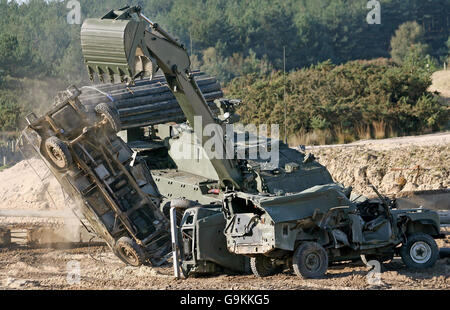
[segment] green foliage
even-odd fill
[[[82,62],[77,61],[69,64],[63,62],[76,49],[81,56],[81,48],[79,38],[80,26],[68,24],[66,18],[69,11],[66,7],[67,3],[54,1],[32,0],[20,5],[12,1],[0,0],[0,42],[7,42],[8,44],[0,44],[0,55],[10,55],[5,61],[9,66],[1,62],[1,68],[14,77],[29,77],[40,78],[49,76],[63,78],[67,81],[73,83],[80,82],[85,76],[84,67]],[[76,71],[75,75],[67,76],[61,65],[70,66],[72,71]]]
[[[12,92],[2,91],[0,94],[0,131],[16,131],[19,127],[19,121],[22,114],[22,110],[17,101],[16,96]]]
[[[424,30],[424,34],[433,57],[447,57],[445,44],[450,34],[448,19],[450,12],[450,0],[382,0],[382,25],[368,25],[366,19],[368,13],[367,0],[246,0],[140,0],[129,3],[142,5],[146,15],[163,26],[182,41],[197,59],[202,69],[212,73],[218,72],[223,82],[254,70],[259,73],[275,68],[279,70],[283,69],[283,47],[286,47],[287,71],[309,66],[329,59],[338,64],[357,59],[370,59],[389,56],[390,40],[397,28],[403,23],[416,20]],[[82,60],[79,33],[81,25],[69,25],[66,20],[68,12],[67,1],[32,0],[20,5],[13,1],[0,0],[0,55],[6,55],[9,59],[0,56],[0,69],[15,77],[55,77],[70,83],[87,82],[87,76]],[[82,19],[101,16],[112,8],[121,8],[125,2],[118,0],[107,0],[101,1],[81,0]]]
[[[270,71],[283,69],[283,46],[286,50],[286,68],[290,73],[287,83],[289,127],[290,134],[301,129],[320,132],[323,141],[328,133],[348,139],[358,124],[374,127],[371,121],[384,122],[400,131],[410,132],[439,127],[442,112],[435,106],[434,98],[425,93],[430,74],[435,68],[434,57],[442,61],[449,56],[450,44],[450,0],[382,0],[381,25],[367,25],[367,0],[165,0],[139,0],[128,3],[141,5],[146,15],[160,24],[184,43],[191,54],[193,66],[216,76],[224,83],[243,75],[229,86],[239,97],[251,99],[246,113],[247,121],[280,122],[284,116],[282,101],[284,88],[282,74]],[[89,84],[82,58],[80,42],[80,25],[67,24],[67,1],[30,0],[20,5],[14,1],[0,0],[0,81],[2,122],[0,128],[17,126],[15,113],[47,108],[52,94],[70,84]],[[397,50],[408,50],[407,42],[413,42],[415,47],[405,55],[398,53],[404,65],[400,68],[383,61],[379,64],[358,62],[342,66],[334,66],[358,59],[389,57],[390,41],[396,30],[407,21],[417,21],[424,33],[411,31],[407,37],[401,33]],[[123,7],[125,0],[80,0],[83,19],[102,16],[111,9]],[[432,58],[423,56],[422,34],[429,47]],[[13,96],[2,91],[6,88],[14,92]],[[241,82],[242,89],[235,88]],[[272,102],[274,106],[262,102]]]
[[[311,119],[311,125],[312,129],[317,130],[323,130],[328,128],[329,126],[329,124],[326,119],[325,119],[320,116],[313,115]]]
[[[17,37],[17,36],[7,33],[0,33],[0,68],[2,68],[2,74],[8,74],[12,73],[17,63],[21,61],[22,57],[19,47],[19,43]]]
[[[448,110],[439,104],[438,99],[426,91],[431,84],[431,73],[424,70],[412,70],[408,67],[400,67],[384,59],[372,61],[354,61],[337,67],[328,61],[309,68],[291,72],[286,79],[287,94],[285,99],[287,106],[288,137],[298,132],[323,132],[330,129],[336,140],[348,141],[350,136],[364,138],[368,135],[378,136],[414,134],[439,129],[449,117]],[[280,124],[281,135],[284,136],[284,114],[283,91],[283,73],[274,72],[270,75],[263,77],[252,74],[235,79],[227,86],[227,96],[242,98],[245,103],[239,111],[244,123],[266,124]],[[369,132],[361,132],[360,128],[368,128]]]
[[[261,74],[266,74],[272,70],[272,67],[265,57],[262,59],[258,59],[252,50],[249,51],[249,56],[245,57],[241,53],[236,53],[228,57],[222,57],[216,48],[211,47],[201,52],[200,60],[195,54],[192,59],[192,67],[199,70],[205,71],[223,81],[228,81],[238,76],[253,73]]]
[[[403,64],[408,58],[421,58],[427,55],[428,46],[424,42],[424,32],[420,25],[416,22],[407,22],[399,26],[391,40],[391,54],[392,58],[395,62],[399,64]]]
[[[446,43],[447,51],[447,60],[446,58],[447,64],[450,64],[450,35]]]

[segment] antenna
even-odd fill
[[[284,136],[285,134],[284,141],[286,145],[287,143],[287,109],[285,97],[286,97],[286,52],[285,54],[286,49],[284,45],[283,48],[283,87],[284,91],[283,95],[284,111]]]

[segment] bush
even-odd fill
[[[22,110],[17,101],[15,96],[9,92],[0,92],[0,131],[16,131],[19,127],[19,122],[22,114]]]
[[[446,43],[447,51],[447,59],[446,61],[449,66],[450,64],[450,37],[449,37]]]
[[[333,135],[333,142],[349,142],[356,138],[365,139],[372,137],[381,138],[394,135],[416,134],[441,129],[448,118],[448,110],[440,104],[434,95],[426,91],[431,84],[431,72],[407,66],[400,67],[384,59],[380,59],[373,61],[354,61],[337,67],[328,61],[314,66],[289,73],[286,80],[287,129],[289,137],[296,141],[304,140],[308,133],[314,133],[314,137],[321,136],[325,133]],[[227,96],[243,99],[244,103],[240,108],[241,120],[246,124],[284,124],[283,77],[282,72],[274,72],[262,77],[256,74],[251,74],[235,79],[229,83],[225,90]],[[325,141],[324,137],[315,140],[310,134],[307,140]],[[284,137],[284,126],[280,126],[280,134]]]

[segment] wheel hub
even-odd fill
[[[418,241],[413,244],[410,249],[410,255],[413,261],[416,263],[422,264],[427,262],[431,257],[431,247],[426,243],[422,241]]]
[[[55,149],[53,148],[51,148],[51,153],[54,158],[58,160],[62,160],[61,154]]]
[[[133,251],[126,247],[122,247],[121,250],[125,257],[128,261],[134,263],[136,260],[137,262],[137,257],[135,255],[134,251]]]
[[[320,257],[315,253],[311,253],[307,255],[305,259],[305,265],[309,270],[314,271],[320,268]]]

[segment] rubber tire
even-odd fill
[[[121,124],[120,120],[119,115],[116,109],[109,106],[108,104],[104,103],[99,103],[95,108],[96,113],[100,115],[100,116],[104,116],[107,119],[110,126],[112,130],[116,133],[120,131],[121,129]]]
[[[439,257],[439,250],[437,245],[434,239],[430,235],[422,233],[416,233],[407,237],[407,242],[401,246],[400,251],[400,255],[405,265],[410,268],[415,269],[425,269],[433,267]],[[431,250],[431,255],[428,261],[424,263],[418,263],[414,262],[410,255],[410,250],[413,244],[419,241],[421,241],[426,243],[430,246]]]
[[[295,274],[300,277],[305,278],[311,278],[313,279],[322,278],[326,272],[328,267],[328,255],[325,249],[319,244],[315,242],[306,242],[300,244],[294,252],[293,257],[293,269]],[[315,270],[309,270],[306,264],[306,259],[308,255],[314,253],[316,253],[320,260],[318,268]]]
[[[275,274],[280,272],[280,270],[279,266],[277,266],[273,265],[270,258],[263,255],[258,255],[258,256],[250,258],[250,264],[251,270],[254,275],[258,277],[264,277],[271,276]]]
[[[53,136],[46,139],[45,144],[45,149],[51,164],[56,168],[60,170],[64,170],[69,168],[73,162],[72,156],[66,143],[65,143],[55,136]],[[55,157],[55,153],[56,155],[58,157]]]
[[[114,252],[118,258],[126,264],[131,266],[138,267],[144,263],[146,259],[145,254],[142,248],[133,240],[128,237],[124,236],[117,240],[114,247]],[[124,252],[125,249],[128,253],[132,255],[132,257],[127,256]]]

